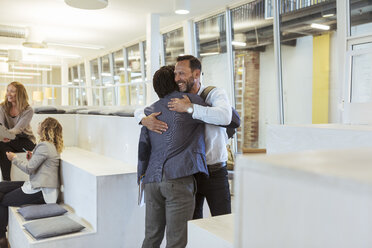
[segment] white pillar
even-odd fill
[[[196,57],[196,51],[195,47],[196,47],[194,36],[195,33],[194,28],[194,24],[192,20],[187,20],[183,22],[183,26],[184,44],[184,49],[185,55],[192,55]]]
[[[68,65],[67,63],[63,61],[61,67],[61,86],[62,84],[61,92],[61,105],[69,105],[69,91],[67,87],[66,87],[68,84]]]
[[[147,61],[147,71],[148,79],[152,82],[152,78],[155,72],[159,69],[160,65],[160,40],[161,40],[159,20],[159,14],[154,14],[152,13],[147,15],[146,33],[146,37]],[[158,98],[154,90],[153,91],[152,83],[148,83],[147,86],[147,94],[146,105],[153,102],[157,100]]]

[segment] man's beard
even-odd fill
[[[179,88],[180,93],[181,92],[190,93],[190,92],[193,87],[195,83],[194,79],[195,78],[191,77],[189,78],[185,81],[186,80],[181,80],[177,81],[177,83],[178,87],[180,82],[181,83],[185,85],[187,87],[185,88],[187,89],[183,90]]]

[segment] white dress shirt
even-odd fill
[[[220,88],[215,88],[210,91],[205,101],[209,106],[207,107],[195,104],[193,106],[194,110],[192,116],[195,120],[196,118],[210,124],[205,124],[205,134],[206,156],[206,161],[208,165],[227,161],[228,157],[226,146],[228,139],[226,131],[226,128],[220,127],[214,125],[226,125],[230,124],[232,115],[232,109],[225,91]],[[139,124],[145,116],[143,108],[136,110],[134,115]],[[202,84],[197,94],[200,95],[205,88]]]
[[[59,192],[57,188],[43,188],[33,189],[31,184],[30,181],[25,181],[25,182],[21,188],[24,194],[32,194],[42,191],[43,197],[45,202],[48,203],[56,203],[57,201],[58,196]]]
[[[226,146],[228,141],[228,137],[226,132],[226,128],[220,127],[214,125],[226,125],[230,124],[232,115],[232,109],[230,104],[226,93],[223,89],[219,88],[215,88],[210,91],[205,101],[210,107],[193,104],[194,110],[192,117],[203,121],[210,124],[205,124],[205,134],[206,156],[207,164],[209,165],[213,164],[227,161],[228,157]],[[205,88],[202,84],[197,94],[200,95]]]

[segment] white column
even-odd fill
[[[350,15],[348,11],[349,9],[349,1],[341,0],[337,0],[336,4],[337,8],[337,51],[338,71],[341,72],[336,74],[338,78],[336,80],[340,83],[341,87],[340,96],[339,94],[341,108],[340,109],[342,118],[340,121],[342,123],[345,117],[343,112],[344,104],[349,104],[350,94],[348,81],[345,74],[345,70],[351,70],[351,68],[346,68],[345,64],[346,64],[347,41],[349,34],[350,20],[349,22]]]
[[[89,106],[93,106],[93,92],[91,86],[92,86],[91,73],[91,69],[89,60],[85,59],[87,60],[84,60],[84,64],[86,79],[86,87],[87,105]]]
[[[184,51],[186,55],[190,55],[197,56],[196,54],[194,34],[195,34],[194,29],[194,24],[192,20],[187,20],[183,22],[183,26],[184,44]]]
[[[69,91],[67,87],[66,87],[68,84],[68,65],[67,63],[63,61],[61,67],[61,83],[62,87],[61,92],[61,104],[64,105],[69,105]]]
[[[152,78],[155,72],[159,69],[160,65],[160,42],[161,38],[160,35],[159,14],[154,14],[152,13],[147,15],[146,34],[146,42],[147,42],[146,46],[148,58],[147,59],[147,74],[150,81],[152,82]],[[146,105],[153,102],[157,100],[158,98],[154,90],[151,83],[147,83],[147,94]]]

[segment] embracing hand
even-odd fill
[[[7,155],[8,160],[12,161],[16,156],[16,154],[12,152],[6,152],[6,157]]]
[[[182,99],[178,98],[172,98],[168,104],[168,108],[172,111],[181,112],[187,112],[187,109],[191,107],[192,105],[192,104],[188,96],[184,94]]]
[[[157,119],[157,115],[158,116],[162,113],[160,112],[155,112],[157,113],[153,113],[145,117],[141,120],[141,124],[147,128],[151,131],[161,134],[167,130],[168,128],[167,123],[164,122]]]

